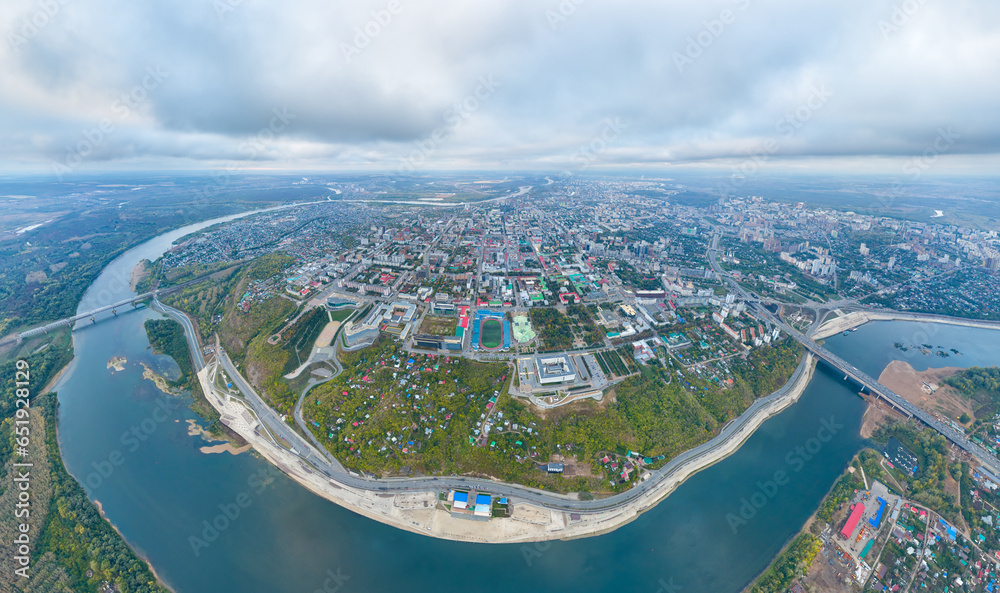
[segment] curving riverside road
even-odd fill
[[[378,478],[349,471],[318,443],[301,416],[301,406],[308,388],[300,396],[293,413],[294,420],[308,440],[296,431],[265,402],[239,372],[227,354],[216,344],[211,363],[213,376],[221,366],[268,431],[287,444],[275,443],[294,454],[334,483],[356,489],[379,493],[399,493],[464,489],[478,489],[555,510],[583,513],[605,512],[630,503],[650,494],[680,471],[702,461],[709,465],[713,457],[765,408],[784,396],[811,367],[811,357],[805,356],[787,383],[777,391],[756,401],[739,417],[725,426],[716,437],[671,459],[664,467],[650,472],[651,476],[627,491],[601,499],[581,500],[574,494],[559,494],[519,485],[472,477],[454,476],[399,478]],[[727,278],[734,290],[748,301],[759,316],[801,343],[812,353],[911,416],[916,417],[980,460],[992,471],[1000,474],[1000,461],[964,437],[961,433],[910,403],[858,369],[775,317],[765,307],[750,296],[732,278]],[[153,308],[181,322],[198,371],[207,366],[193,324],[187,315],[154,299]],[[716,267],[714,243],[708,254],[710,262]],[[343,370],[338,361],[335,376]]]
[[[444,490],[449,489],[481,489],[495,494],[561,511],[584,513],[604,512],[629,503],[649,494],[688,465],[704,460],[709,462],[719,449],[728,444],[756,415],[779,399],[787,395],[811,368],[811,358],[804,357],[786,384],[773,393],[756,401],[740,416],[726,425],[716,437],[671,459],[664,467],[650,472],[651,477],[628,490],[605,498],[581,501],[576,495],[554,493],[524,486],[471,477],[456,476],[400,478],[377,478],[360,475],[347,470],[335,459],[331,462],[318,448],[308,442],[277,415],[260,397],[252,386],[243,378],[227,355],[220,348],[209,364],[223,369],[270,432],[291,444],[290,451],[332,481],[352,488],[381,493],[400,493]],[[191,320],[182,312],[154,300],[153,308],[182,323],[198,371],[206,367]],[[307,434],[312,434],[304,427],[297,412],[296,419]]]

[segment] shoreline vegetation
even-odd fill
[[[183,329],[179,323],[171,319],[147,319],[143,325],[154,353],[170,356],[177,364],[182,374],[176,381],[167,380],[144,364],[143,377],[154,381],[159,389],[165,393],[176,395],[183,393],[191,393],[191,409],[208,423],[206,431],[213,440],[231,442],[235,449],[242,449],[247,444],[240,436],[221,422],[217,411],[206,399],[191,363],[191,353]]]
[[[861,432],[871,443],[859,451],[820,503],[816,511],[765,570],[744,589],[744,593],[784,593],[796,581],[822,579],[823,566],[813,570],[812,562],[822,547],[820,536],[844,521],[847,513],[846,505],[856,490],[865,489],[866,482],[877,480],[886,486],[890,492],[937,514],[969,535],[970,518],[979,519],[968,497],[960,494],[961,490],[971,491],[973,484],[971,480],[972,466],[964,459],[953,460],[949,457],[950,445],[943,437],[921,423],[882,409],[874,402],[869,402],[865,414],[866,421]],[[996,403],[1000,398],[1000,368],[966,368],[947,367],[918,372],[903,361],[893,361],[882,373],[878,381],[895,382],[905,397],[919,405],[927,405],[926,401],[916,402],[949,387],[959,393],[945,393],[942,399],[952,405],[957,396],[973,399],[976,406],[983,406],[990,418],[997,410]],[[919,469],[915,475],[910,475],[883,460],[881,453],[893,438],[916,455]],[[940,380],[942,385],[931,393],[921,387],[930,380]],[[983,421],[977,416],[974,428]]]
[[[165,593],[171,589],[158,579],[149,563],[134,552],[118,531],[100,512],[99,504],[90,501],[82,486],[66,469],[59,449],[57,420],[58,398],[53,389],[70,368],[74,358],[72,334],[70,327],[29,339],[4,350],[3,371],[12,378],[17,359],[28,361],[30,372],[30,416],[31,438],[27,457],[34,465],[31,469],[33,510],[30,517],[32,562],[27,580],[15,575],[11,564],[14,553],[2,543],[0,588],[27,592],[54,593],[106,590],[108,584],[133,593]],[[0,486],[0,506],[13,508],[13,450],[10,439],[0,439],[0,458],[6,478]],[[0,410],[4,418],[0,427],[5,435],[12,432],[15,396],[13,382],[8,382],[0,395]],[[109,373],[124,370],[127,359],[115,356],[108,364]],[[8,531],[17,525],[2,523],[0,527],[3,542],[10,542],[14,538]]]
[[[148,562],[138,556],[100,511],[98,505],[90,501],[84,489],[66,469],[61,458],[57,434],[57,396],[53,391],[33,398],[30,410],[31,437],[28,457],[34,465],[31,470],[32,513],[30,517],[32,550],[32,562],[26,580],[14,573],[13,558],[15,554],[7,542],[13,541],[14,524],[0,523],[0,557],[0,585],[24,592],[53,593],[106,590],[108,585],[114,585],[118,590],[133,593],[167,593],[168,589],[159,581]],[[0,506],[13,510],[15,488],[8,486],[0,496]],[[12,484],[14,469],[10,460],[5,466],[6,484]]]

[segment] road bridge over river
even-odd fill
[[[760,305],[757,310],[766,314],[770,322],[778,326],[826,363],[844,373],[869,392],[880,397],[908,417],[915,417],[947,438],[958,447],[976,457],[992,472],[997,473],[1000,469],[1000,461],[984,448],[970,441],[963,432],[940,420],[930,413],[913,404],[869,375],[812,340],[774,317]]]
[[[93,321],[96,321],[95,315],[108,311],[112,311],[117,316],[117,309],[131,305],[135,307],[142,301],[156,295],[156,292],[148,292],[126,299],[86,312],[52,322],[48,324],[18,333],[18,339],[22,340],[35,335],[48,332],[62,327],[76,323],[77,321],[89,318]]]
[[[726,280],[733,292],[755,312],[757,317],[780,329],[796,340],[821,360],[840,371],[873,394],[881,398],[908,417],[916,418],[937,431],[958,447],[979,459],[981,463],[994,473],[1000,472],[1000,461],[985,449],[969,440],[962,431],[940,420],[930,413],[913,404],[852,364],[834,354],[808,337],[782,321],[768,310],[762,302],[747,291],[721,268],[717,261],[718,244],[720,233],[715,232],[707,254],[713,271]],[[962,320],[956,320],[937,315],[894,313],[896,317],[916,321],[961,323]],[[983,326],[983,324],[972,321],[966,324]],[[995,327],[987,322],[986,327]]]
[[[154,299],[183,289],[194,284],[201,282],[213,275],[229,271],[243,262],[239,262],[233,266],[202,275],[176,285],[147,292],[81,313],[26,330],[17,334],[13,334],[0,341],[0,346],[15,342],[20,342],[27,338],[72,325],[79,321],[90,318],[92,322],[98,322],[97,315],[109,311],[117,315],[119,309],[129,306],[136,307],[142,302],[148,299]]]

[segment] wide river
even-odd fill
[[[852,386],[822,364],[798,403],[765,423],[735,454],[694,476],[653,509],[613,533],[580,540],[522,545],[490,545],[447,542],[405,532],[362,517],[316,496],[250,454],[202,454],[203,438],[189,435],[189,422],[201,423],[182,400],[163,397],[142,374],[141,362],[169,372],[173,361],[151,354],[142,322],[159,314],[140,308],[92,323],[86,322],[74,332],[75,359],[58,384],[60,441],[65,464],[132,546],[148,559],[162,580],[179,593],[356,591],[361,592],[642,591],[739,592],[801,527],[862,444],[859,431],[864,405]],[[1000,359],[1000,331],[882,321],[827,340],[830,349],[876,377],[892,359],[906,359],[917,368],[997,364]],[[177,238],[217,220],[170,232],[131,250],[109,265],[93,284],[80,305],[81,312],[129,296],[128,273],[141,258],[155,259]],[[763,488],[768,502],[744,525],[732,527],[727,517]],[[944,358],[894,349],[893,341],[957,348],[963,355]],[[840,427],[834,437],[806,460],[795,448],[811,445],[824,420]],[[780,469],[791,475],[788,483],[774,490],[766,483]],[[125,371],[114,372],[106,367],[113,356],[126,357]],[[234,519],[219,519],[227,509],[233,517],[237,499],[246,505]],[[220,533],[204,532],[207,521],[227,525]],[[115,451],[125,460],[116,466],[107,462]],[[204,538],[207,545],[193,549],[191,537]]]

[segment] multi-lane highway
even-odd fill
[[[95,316],[106,311],[113,311],[117,315],[117,309],[130,305],[135,306],[142,301],[149,298],[156,298],[182,289],[202,281],[211,276],[221,271],[217,271],[202,275],[187,281],[166,288],[154,290],[82,313],[78,314],[23,331],[15,335],[9,336],[3,340],[2,344],[23,340],[29,337],[71,325],[78,321],[89,318],[96,321]]]
[[[994,473],[1000,473],[1000,461],[986,450],[967,439],[964,433],[941,421],[931,414],[911,403],[861,370],[819,345],[815,342],[769,314],[762,306],[758,306],[758,313],[767,313],[770,321],[801,343],[818,357],[852,378],[872,393],[881,397],[897,408],[910,416],[915,417],[947,438],[957,446],[976,457]]]
[[[725,274],[717,262],[718,243],[720,235],[715,232],[707,255],[713,270],[727,281],[733,291],[742,299],[748,302],[759,318],[763,319],[780,329],[798,341],[819,358],[852,378],[872,393],[881,397],[898,409],[912,417],[916,417],[928,426],[936,430],[960,448],[976,457],[993,472],[1000,472],[1000,461],[986,450],[967,439],[962,432],[942,422],[932,415],[918,407],[851,364],[819,345],[813,340],[781,321],[748,293],[731,277]],[[916,321],[953,321],[948,318],[941,316],[914,314],[901,314],[904,318],[908,315]]]
[[[107,311],[114,311],[117,315],[117,308],[124,307],[130,305],[134,306],[141,301],[154,295],[153,291],[143,294],[108,305],[83,313],[59,320],[21,332],[17,335],[17,339],[21,340],[41,333],[45,333],[74,323],[79,320],[91,318],[100,313]]]
[[[286,423],[260,396],[238,371],[226,353],[217,347],[215,353],[208,362],[211,377],[221,368],[241,392],[245,401],[254,411],[268,432],[289,444],[287,449],[331,480],[348,487],[382,493],[426,491],[440,491],[448,489],[479,489],[503,496],[557,510],[585,513],[602,512],[627,504],[651,493],[661,484],[673,477],[688,464],[708,460],[717,455],[718,449],[738,435],[760,410],[786,395],[810,368],[808,363],[804,358],[786,385],[774,393],[758,400],[740,417],[726,425],[715,438],[676,457],[662,468],[651,472],[651,477],[625,492],[597,500],[580,500],[574,495],[557,494],[523,486],[476,478],[458,476],[378,479],[348,471],[336,460],[331,460]],[[191,347],[196,368],[205,368],[206,363],[196,339],[193,324],[185,314],[156,301],[154,307],[180,322]],[[304,432],[309,432],[302,421],[300,425]]]
[[[574,495],[557,494],[523,486],[461,476],[381,479],[348,471],[312,438],[308,440],[296,431],[265,402],[239,372],[227,354],[217,346],[209,361],[211,376],[223,368],[270,434],[283,442],[279,444],[334,482],[353,488],[381,493],[425,491],[439,491],[447,489],[482,489],[495,494],[557,510],[585,513],[602,512],[620,507],[648,495],[688,464],[711,459],[725,443],[738,435],[763,407],[784,396],[809,368],[805,358],[787,384],[775,393],[757,401],[740,417],[727,425],[715,438],[672,459],[666,466],[652,472],[650,477],[627,491],[597,500],[580,500]],[[960,433],[938,421],[853,366],[779,320],[731,279],[727,278],[735,293],[749,302],[756,314],[796,339],[818,357],[847,374],[866,387],[940,432],[965,450],[978,457],[993,471],[1000,473],[1000,462],[967,440]],[[202,370],[206,365],[191,319],[181,312],[166,306],[154,299],[153,307],[181,322],[191,349],[196,368]],[[301,397],[293,415],[303,433],[312,436],[301,416]],[[715,236],[709,254],[709,259],[717,273],[723,273],[714,259],[719,237]]]

